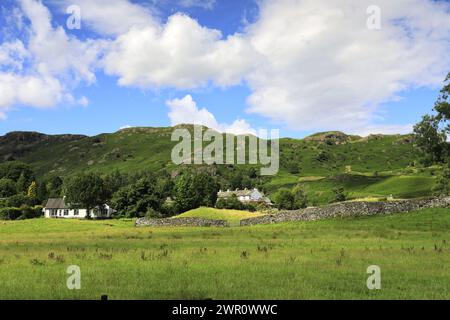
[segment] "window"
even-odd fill
[[[74,215],[77,216],[79,215],[79,210],[78,209],[74,209]]]
[[[65,209],[64,212],[64,216],[68,216],[69,214],[69,210]]]

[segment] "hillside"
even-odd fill
[[[52,148],[60,144],[63,144],[80,140],[86,137],[82,135],[74,135],[70,134],[62,135],[48,135],[36,132],[11,132],[3,136],[0,136],[0,160],[4,161],[20,159],[31,153],[35,152],[41,148]]]
[[[333,199],[332,188],[337,185],[343,185],[351,198],[370,196],[386,196],[392,194],[397,197],[425,196],[429,194],[434,180],[428,171],[419,170],[414,167],[415,157],[411,135],[373,135],[366,137],[347,135],[341,132],[323,132],[302,139],[280,138],[280,172],[275,176],[264,178],[262,187],[270,194],[281,187],[290,187],[302,182],[311,193],[311,200],[316,204],[324,203]],[[28,132],[14,132],[0,137],[0,161],[15,159],[30,164],[38,176],[59,176],[64,177],[79,171],[95,171],[107,173],[117,170],[121,172],[131,172],[143,170],[157,171],[163,169],[170,171],[176,170],[170,159],[172,147],[177,143],[170,140],[173,127],[155,128],[146,127],[124,129],[114,133],[90,137],[78,135],[60,135],[54,136]],[[219,174],[227,174],[228,166],[217,166]]]

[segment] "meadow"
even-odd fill
[[[111,299],[450,299],[450,209],[429,209],[418,212],[385,216],[225,228],[192,228],[188,227],[166,228],[135,228],[133,220],[79,221],[40,219],[0,222],[0,299],[99,299],[104,293]],[[367,277],[366,268],[371,265],[381,266],[382,290],[368,290],[366,284]],[[70,290],[65,286],[68,275],[65,271],[69,265],[78,265],[81,269],[81,290]]]

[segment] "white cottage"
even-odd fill
[[[71,208],[65,202],[65,197],[63,198],[50,198],[43,209],[45,218],[62,218],[83,219],[87,217],[87,209],[83,209],[81,208],[77,209]],[[114,212],[112,208],[105,204],[103,208],[96,208],[91,210],[90,215],[91,218],[110,218]]]
[[[234,191],[229,191],[231,190],[224,191],[220,190],[218,193],[218,199],[223,198],[228,198],[234,195],[236,196],[239,201],[243,203],[254,202],[260,202],[264,203],[268,205],[271,205],[271,201],[260,191],[256,188],[252,189],[247,189],[241,190],[237,189]]]

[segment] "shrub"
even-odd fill
[[[44,208],[41,206],[34,206],[32,207],[25,205],[20,206],[21,214],[20,218],[23,219],[29,219],[41,217],[43,214],[42,209]]]
[[[162,218],[163,216],[158,212],[152,208],[148,208],[148,209],[145,215],[146,218]]]
[[[28,205],[30,204],[30,199],[23,194],[17,194],[7,198],[7,206],[10,207],[19,207],[25,204]]]
[[[174,203],[165,202],[161,207],[161,212],[164,216],[168,217],[176,215],[179,213],[177,207]]]
[[[231,197],[227,198],[220,198],[216,203],[216,208],[220,209],[224,209],[241,210],[243,209],[243,203],[242,203],[238,200],[237,196],[233,194]]]
[[[288,189],[283,188],[278,191],[275,195],[274,200],[276,205],[278,209],[293,210],[294,206],[294,197],[290,190]]]
[[[16,185],[14,181],[10,179],[6,178],[2,178],[1,180],[0,178],[0,197],[9,197],[15,194],[16,194]]]
[[[303,189],[299,184],[291,190],[285,188],[281,189],[275,194],[274,199],[276,205],[278,209],[293,210],[301,209],[307,207],[307,198],[306,194]]]
[[[0,219],[7,220],[15,220],[17,219],[21,216],[22,212],[20,208],[12,207],[8,207],[4,208],[0,208]]]
[[[335,202],[342,202],[346,200],[346,197],[345,192],[343,187],[337,187],[333,189],[333,193],[335,194]]]

